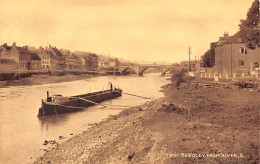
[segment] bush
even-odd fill
[[[183,69],[181,70],[177,73],[173,74],[171,77],[171,81],[177,86],[181,85],[180,84],[180,83],[185,82],[184,76],[185,78],[185,72],[187,72],[187,70]]]
[[[257,88],[259,86],[259,82],[250,80],[240,80],[236,82],[235,81],[234,85],[239,87],[242,88]]]

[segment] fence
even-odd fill
[[[258,73],[253,74],[237,73],[230,74],[224,73],[223,74],[219,73],[201,72],[203,73],[195,73],[194,75],[195,77],[204,78],[215,78],[217,76],[221,79],[227,79],[242,78],[260,78],[260,74]]]

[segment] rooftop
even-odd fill
[[[232,36],[228,36],[220,37],[219,42],[218,40],[217,45],[220,45],[234,43],[243,43],[241,36],[241,32],[239,30],[237,33]]]
[[[5,49],[9,50],[13,47],[10,46],[7,46],[7,44],[3,44],[2,46],[6,48]]]
[[[41,60],[41,58],[35,53],[31,53],[31,59],[34,60]]]
[[[16,46],[16,47],[19,52],[20,53],[27,54],[31,54],[31,52],[25,47],[20,47]]]
[[[19,64],[13,59],[1,59],[1,63],[4,64]]]

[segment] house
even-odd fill
[[[7,46],[7,44],[6,43],[1,46],[0,47],[0,48],[2,59],[1,63],[5,65],[7,70],[11,70],[9,68],[13,69],[28,70],[37,70],[41,69],[41,63],[40,65],[41,60],[37,54],[30,51],[29,52],[28,46],[24,46],[22,47],[16,46],[16,45],[15,41],[12,46]]]
[[[17,69],[31,70],[31,52],[28,51],[27,46],[21,47],[16,46],[16,45],[15,41],[12,46],[7,46],[7,44],[3,44],[0,49],[1,49],[1,58],[4,59],[11,59],[11,60],[16,62],[17,64]],[[13,65],[14,63],[15,62],[11,62]],[[9,62],[8,62],[5,64],[10,63],[10,62]]]
[[[41,70],[42,68],[41,63],[41,59],[38,55],[37,53],[31,53],[31,70]]]
[[[66,70],[70,70],[74,69],[74,57],[73,57],[71,52],[70,51],[65,49],[66,50],[61,49],[60,52],[64,58],[65,62],[65,68]]]
[[[86,69],[85,64],[86,66],[86,59],[87,59],[85,54],[81,54],[76,56],[79,58],[81,65],[81,69]]]
[[[96,54],[92,53],[88,53],[85,57],[86,61],[86,65],[85,66],[87,70],[91,70],[93,71],[97,70],[98,66],[98,56]]]
[[[72,53],[68,50],[65,50],[61,49],[60,51],[63,56],[64,56],[65,60],[65,66],[66,70],[70,70],[81,69],[82,62],[80,57]]]
[[[86,59],[85,60],[87,53],[83,51],[76,51],[72,53],[74,54],[72,55],[76,55],[79,59],[77,60],[80,60],[81,66],[80,65],[81,69],[85,69]]]
[[[244,73],[245,75],[249,75],[253,73],[254,72],[259,70],[260,56],[260,52],[259,45],[254,48],[256,49],[251,49],[246,47],[245,43],[242,41],[240,32],[238,32],[232,36],[228,36],[228,33],[225,33],[223,37],[220,37],[215,49],[215,61],[214,72],[217,73],[227,74],[233,76],[234,73]]]
[[[46,49],[45,49],[41,47],[39,49],[38,55],[41,59],[41,65],[42,69],[50,69],[51,67],[51,59],[50,55],[51,56]]]
[[[109,66],[108,64],[109,64],[108,60],[109,62],[109,58],[107,56],[103,55],[99,55],[98,60],[98,67],[102,69],[106,67],[110,67]]]
[[[3,59],[9,59],[10,57],[10,51],[12,47],[7,45],[7,43],[4,43],[4,44],[0,46],[0,60]]]
[[[40,58],[41,60],[41,64],[40,62],[41,69],[47,70],[51,67],[50,65],[51,61],[50,56],[47,50],[40,46],[39,49],[37,49],[34,47],[28,47],[28,50],[32,52],[37,54]]]
[[[80,62],[82,62],[79,56],[78,56],[74,54],[72,54],[73,60],[74,58],[74,64],[73,62],[74,68],[75,69],[81,69],[82,67],[81,68],[82,63]]]
[[[3,71],[8,71],[17,70],[18,68],[18,63],[13,59],[1,59],[0,68],[0,72]]]
[[[119,60],[115,58],[109,58],[108,65],[111,67],[118,67],[120,64]]]
[[[50,44],[48,48],[46,48],[46,50],[48,53],[50,57],[50,69],[53,70],[61,70],[65,69],[66,65],[65,64],[65,58],[61,53],[56,47],[52,47]]]

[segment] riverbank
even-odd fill
[[[178,86],[171,84],[164,86],[165,97],[142,105],[124,110],[120,114],[113,116],[98,124],[94,124],[91,128],[61,144],[57,145],[42,156],[34,163],[141,163],[228,163],[259,163],[259,109],[260,103],[259,101],[260,93],[258,88],[247,88],[241,89],[236,85],[232,85],[231,82],[220,82],[220,84],[215,84],[211,81],[207,79],[185,78],[185,81]]]
[[[100,76],[100,75],[82,74],[78,75],[68,74],[60,76],[53,76],[45,74],[40,74],[36,75],[32,75],[31,77],[24,78],[21,78],[17,80],[14,80],[0,81],[0,88],[8,86],[17,86],[34,85],[50,83],[57,83],[71,81],[84,79],[92,77]]]

